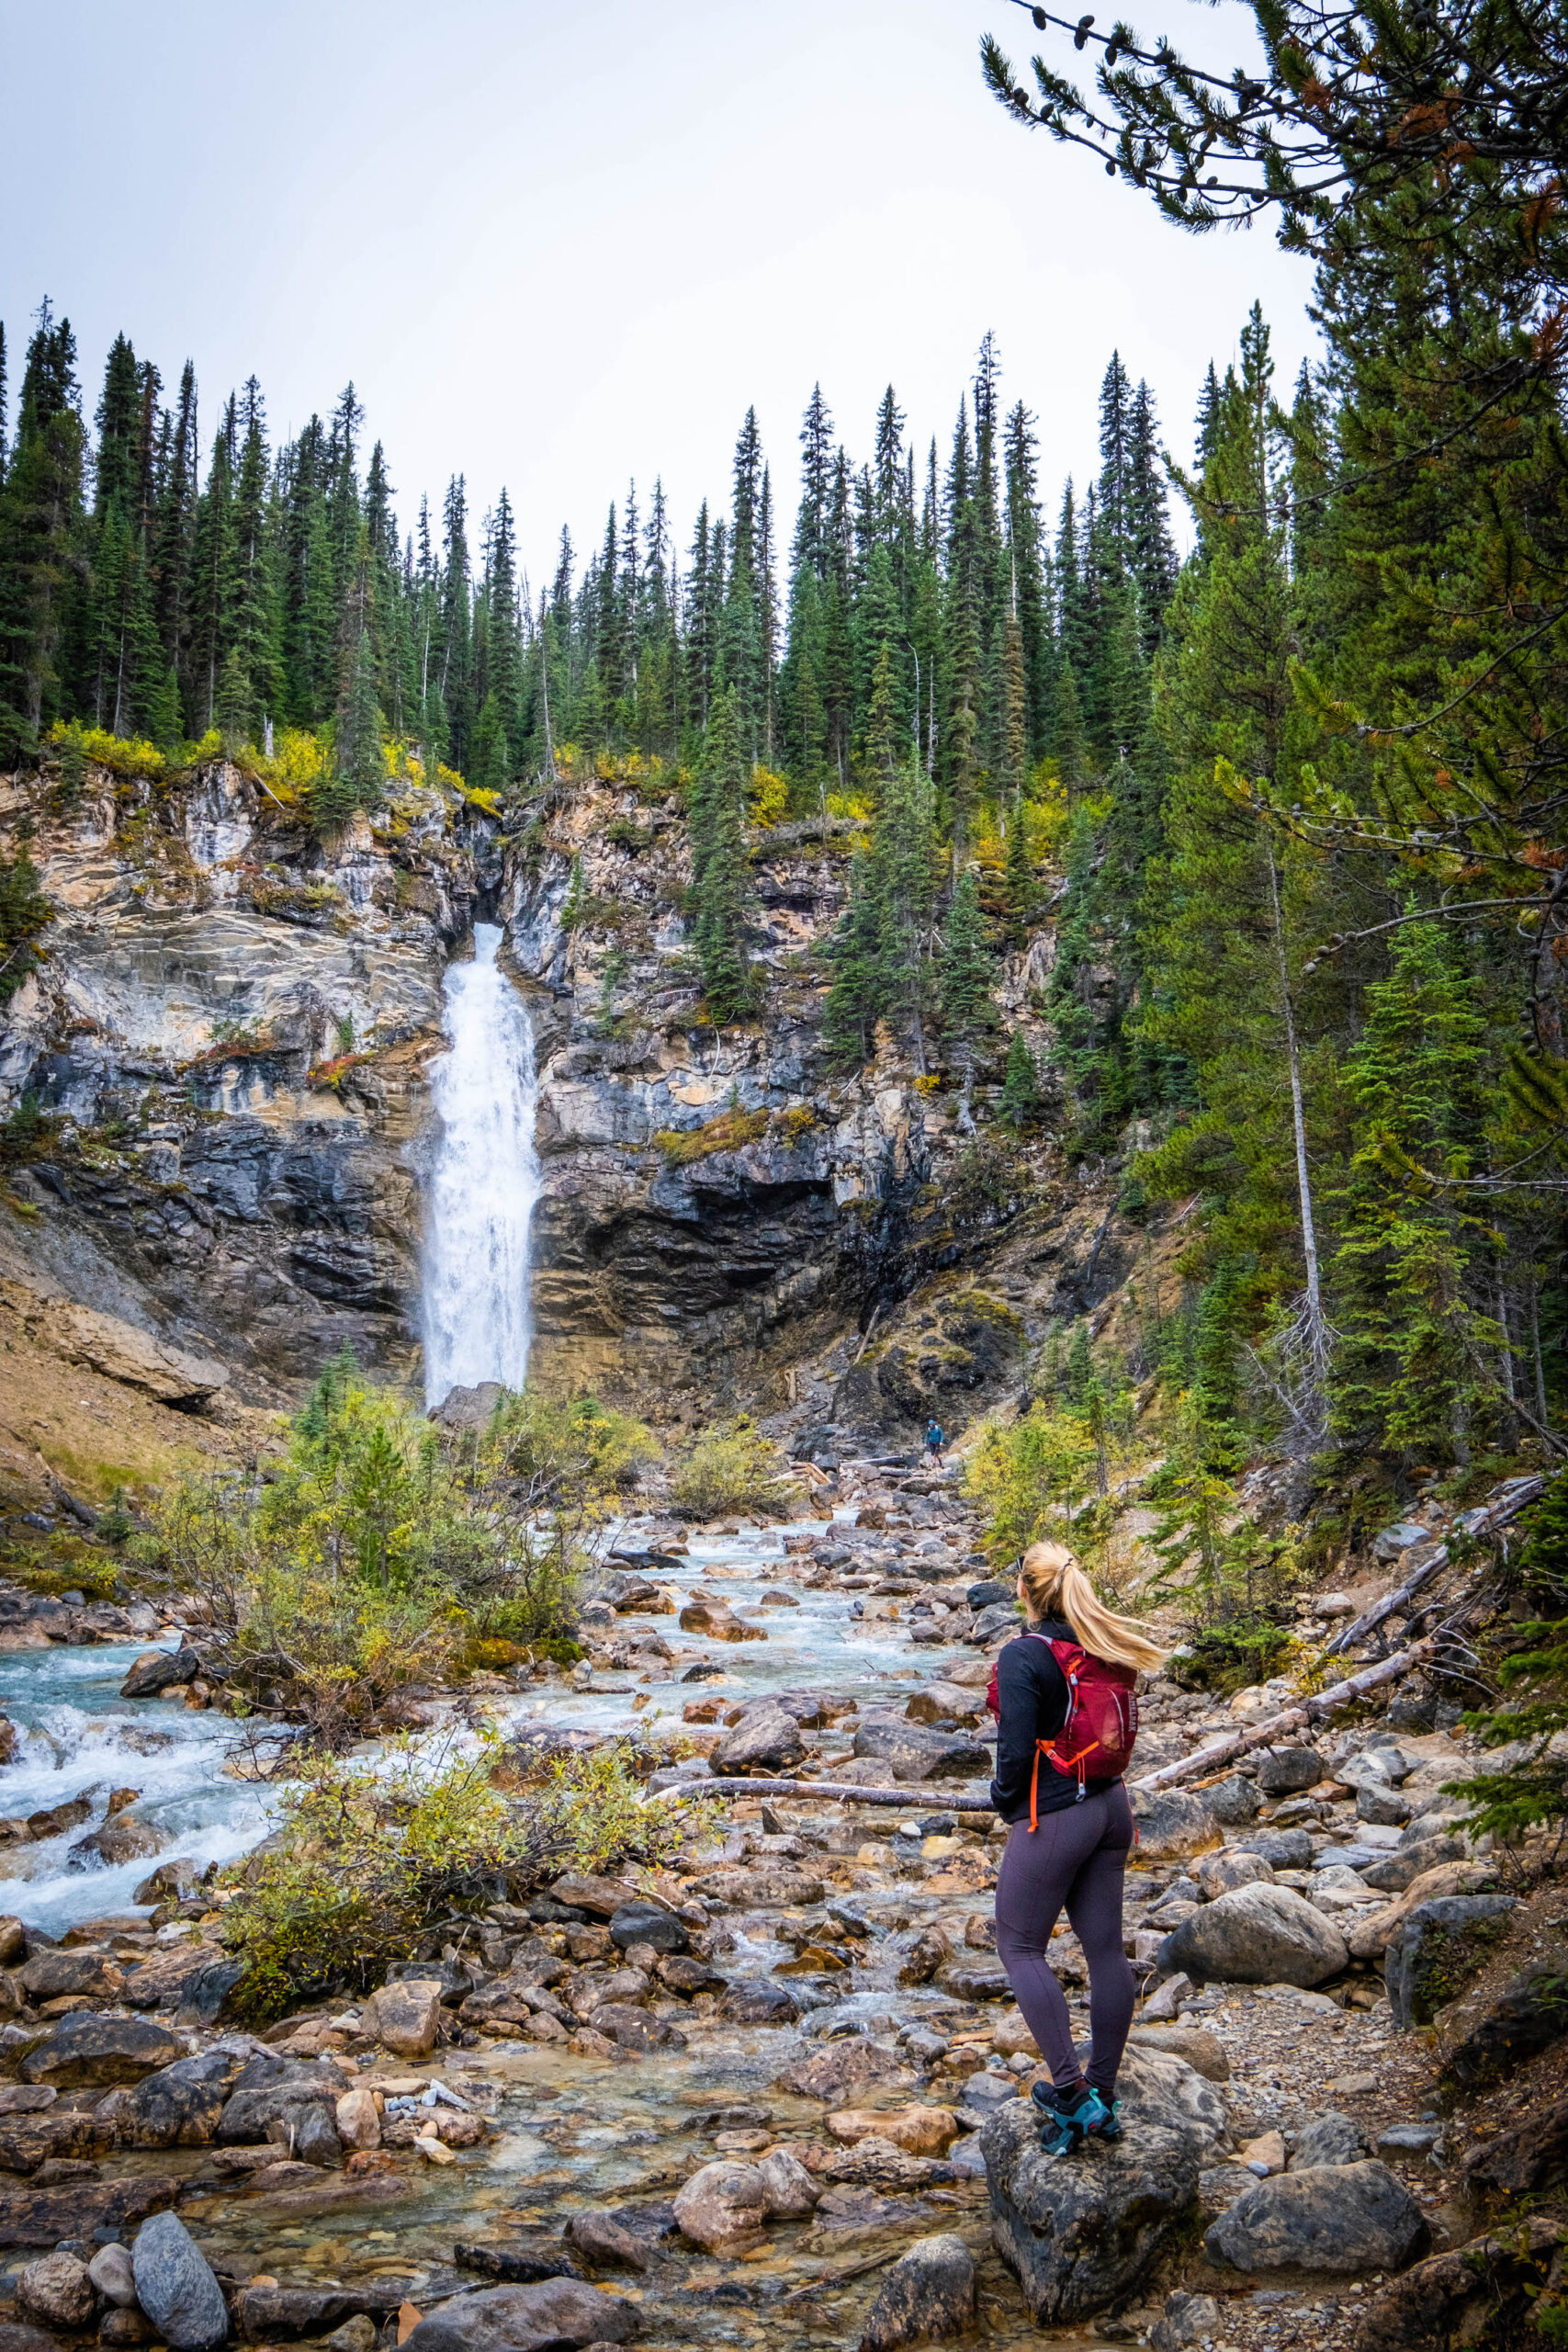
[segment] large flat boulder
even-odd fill
[[[942,1779],[969,1779],[990,1774],[995,1760],[991,1749],[961,1734],[947,1734],[899,1718],[885,1718],[863,1723],[855,1732],[852,1746],[855,1756],[887,1762],[898,1781],[923,1781]]]
[[[1393,2020],[1398,2027],[1427,2026],[1482,1966],[1504,1933],[1508,1917],[1517,1907],[1516,1898],[1504,1894],[1455,1894],[1438,1897],[1413,1907],[1384,1951],[1384,1978]]]
[[[27,2083],[52,2085],[57,2090],[132,2083],[185,2057],[187,2045],[168,2029],[142,2017],[118,2017],[87,2012],[66,2017],[47,2040],[28,2053],[17,2071]]]

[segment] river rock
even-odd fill
[[[1129,1793],[1137,1831],[1139,1860],[1146,1863],[1186,1858],[1205,1851],[1220,1843],[1215,1819],[1199,1798],[1175,1787],[1149,1792],[1130,1783]]]
[[[176,2176],[141,2175],[110,2181],[76,2180],[59,2186],[0,2185],[0,2248],[22,2246],[57,2247],[63,2238],[89,2237],[96,2232],[121,2233],[151,2213],[173,2203],[185,2185]]]
[[[72,1996],[111,2000],[117,1998],[124,1983],[124,1973],[107,1953],[85,1947],[72,1949],[41,1950],[32,1954],[17,1974],[21,1986],[33,2003]]]
[[[724,1736],[709,1758],[710,1770],[718,1776],[753,1771],[782,1774],[798,1764],[806,1753],[800,1727],[794,1718],[777,1707],[764,1707],[750,1712]]]
[[[203,2352],[227,2339],[228,2313],[217,2278],[183,2223],[172,2211],[162,2211],[142,2224],[131,2251],[137,2300],[166,2344],[178,2352]]]
[[[143,1653],[134,1660],[120,1687],[119,1696],[126,1698],[152,1697],[176,1684],[188,1683],[201,1673],[201,1659],[196,1651],[183,1647],[174,1652],[159,1648]]]
[[[947,1682],[936,1682],[914,1692],[908,1701],[906,1711],[907,1719],[915,1723],[930,1724],[946,1721],[966,1726],[981,1720],[983,1713],[983,1695]]]
[[[588,2022],[592,2030],[613,2041],[619,2048],[642,2054],[660,2048],[679,2049],[686,2047],[685,2037],[674,2027],[652,2015],[649,2010],[628,2003],[610,2001],[594,2009]]]
[[[1290,2172],[1258,2184],[1230,2207],[1207,2231],[1203,2245],[1211,2261],[1250,2272],[1292,2267],[1348,2275],[1363,2270],[1400,2270],[1427,2249],[1430,2233],[1419,2205],[1388,2167],[1375,2159]]]
[[[49,2083],[58,2089],[133,2083],[185,2056],[186,2045],[174,2033],[144,2018],[78,2013],[63,2018],[48,2040],[28,2052],[17,2071],[28,2083]]]
[[[1187,2352],[1187,2348],[1218,2338],[1221,2333],[1221,2306],[1214,2297],[1178,2290],[1167,2297],[1161,2317],[1155,2323],[1148,2338],[1154,2352]]]
[[[635,1889],[625,1882],[595,1874],[565,1873],[556,1880],[550,1891],[554,1902],[607,1922],[621,1906],[630,1902],[642,1900]]]
[[[832,2138],[851,2145],[873,2135],[884,2137],[910,2155],[942,2158],[961,2130],[951,2109],[914,2106],[898,2110],[846,2109],[828,2115],[825,2122]]]
[[[87,2327],[96,2312],[96,2294],[87,2268],[75,2255],[60,2250],[26,2265],[16,2278],[16,2295],[25,2312],[49,2326],[73,2330]]]
[[[637,2330],[637,2306],[579,2280],[560,2278],[526,2285],[503,2285],[455,2297],[420,2322],[404,2339],[400,2352],[559,2352],[559,2348],[625,2343]]]
[[[609,1930],[613,1941],[623,1952],[635,1944],[646,1944],[660,1954],[684,1954],[690,1951],[690,1938],[684,1924],[669,1909],[650,1901],[636,1901],[619,1905],[610,1918]]]
[[[236,2053],[212,2050],[160,2068],[115,2098],[112,2103],[115,2137],[121,2146],[145,2149],[208,2145],[216,2139],[226,2100],[241,2063]]]
[[[1411,1799],[1393,1786],[1373,1784],[1360,1787],[1356,1793],[1356,1815],[1359,1821],[1382,1826],[1404,1826],[1411,1817],[1414,1808]]]
[[[801,2013],[797,2002],[786,1987],[766,1977],[750,1977],[731,1981],[715,2013],[723,2022],[741,2024],[788,2025],[797,2021]]]
[[[847,2039],[832,2041],[827,2048],[795,2061],[777,2079],[776,2087],[792,2095],[843,2105],[872,2086],[908,2083],[912,2078],[898,2054],[868,2041]]]
[[[652,2266],[649,2249],[635,2233],[605,2211],[590,2210],[574,2214],[565,2227],[564,2237],[590,2262],[599,2268],[624,2268],[641,2275]]]
[[[1411,1913],[1423,1903],[1448,1894],[1489,1891],[1495,1875],[1483,1860],[1444,1863],[1413,1880],[1409,1887],[1381,1907],[1363,1911],[1345,1923],[1344,1929],[1352,1957],[1379,1960]]]
[[[1299,2132],[1290,2163],[1295,2172],[1359,2163],[1368,2153],[1362,2129],[1349,2117],[1337,2110],[1328,2110],[1314,2118]]]
[[[893,2352],[904,2345],[958,2337],[973,2327],[976,2314],[976,2278],[974,2259],[964,2239],[953,2232],[917,2240],[898,2259],[888,2273],[867,2318],[860,2338],[860,2352]]]
[[[1278,1796],[1302,1792],[1315,1786],[1326,1777],[1323,1760],[1316,1748],[1306,1745],[1284,1745],[1263,1750],[1258,1759],[1258,1787],[1267,1796]]]
[[[1213,1820],[1224,1826],[1246,1826],[1255,1819],[1260,1808],[1260,1799],[1256,1782],[1249,1777],[1233,1772],[1199,1793],[1199,1800]]]
[[[1145,2124],[1115,2143],[1089,2141],[1068,2165],[1045,2155],[1040,2145],[1037,2112],[1029,2101],[1015,2099],[998,2109],[979,2134],[987,2174],[994,2245],[1002,2259],[1018,2277],[1031,2314],[1040,2325],[1067,2325],[1132,2299],[1156,2266],[1183,2241],[1197,2208],[1199,2164],[1182,2133]]]
[[[863,2187],[891,2194],[919,2189],[953,2177],[949,2167],[928,2159],[914,2156],[879,2134],[871,2134],[830,2159],[824,2169],[824,2177],[832,2184]]]
[[[855,1756],[890,1763],[898,1781],[924,1781],[942,1779],[969,1779],[991,1773],[994,1759],[991,1749],[958,1734],[946,1734],[898,1718],[884,1718],[862,1724],[855,1733],[852,1745]]]
[[[730,1643],[767,1640],[765,1629],[739,1619],[729,1606],[716,1597],[695,1599],[681,1610],[678,1622],[682,1630],[702,1634],[711,1639]]]
[[[67,1849],[67,1867],[77,1870],[97,1867],[112,1868],[157,1854],[164,1841],[152,1826],[123,1811]]]
[[[319,2335],[347,2322],[359,2321],[362,2324],[376,2315],[384,2316],[399,2299],[386,2289],[361,2289],[251,2286],[235,2297],[234,2316],[240,2335],[248,2342],[260,2343]]]
[[[10,1967],[25,1959],[27,1947],[26,1930],[21,1920],[13,1915],[0,1915],[0,1966]]]
[[[1202,1896],[1211,1901],[1232,1889],[1253,1883],[1273,1883],[1273,1868],[1258,1854],[1222,1849],[1202,1857],[1196,1866],[1195,1876]]]
[[[381,2138],[380,2118],[372,2092],[367,2085],[357,2085],[339,2098],[334,2108],[334,2120],[339,2139],[344,2147],[355,2151],[379,2148]]]
[[[1401,2028],[1427,2025],[1480,1968],[1503,1932],[1503,1923],[1517,1906],[1514,1896],[1492,1894],[1442,1896],[1416,1906],[1403,1922],[1398,1935],[1386,1945],[1384,1975],[1393,2022]]]
[[[129,2250],[117,2241],[99,2249],[88,2267],[89,2277],[100,2295],[120,2309],[131,2309],[136,2303],[133,2265]]]
[[[1142,2050],[1150,2050],[1179,2059],[1209,2082],[1223,2083],[1230,2079],[1231,2070],[1226,2053],[1217,2036],[1206,2029],[1167,2024],[1138,2022],[1132,2027],[1129,2041]]]
[[[1217,1979],[1224,1982],[1287,1983],[1308,1988],[1343,1971],[1349,1959],[1344,1939],[1331,1921],[1291,1888],[1259,1883],[1236,1888],[1203,1905],[1168,1936],[1159,1949],[1158,1964],[1168,1973],[1180,1969],[1195,1979]]]
[[[1403,1840],[1398,1848],[1364,1867],[1360,1873],[1368,1886],[1382,1893],[1397,1894],[1406,1891],[1419,1876],[1444,1865],[1460,1863],[1467,1860],[1468,1849],[1462,1837],[1443,1831],[1422,1837],[1407,1846]]]
[[[1258,1855],[1267,1861],[1274,1871],[1311,1869],[1314,1859],[1312,1835],[1304,1828],[1268,1828],[1251,1832],[1238,1842],[1236,1850]]]
[[[443,1984],[436,1978],[413,1978],[386,1983],[361,2007],[363,2030],[373,2034],[392,2054],[408,2059],[427,2058],[434,2048],[439,2024]]]
[[[822,2191],[802,2162],[787,2149],[776,2149],[758,2161],[755,2168],[762,2180],[766,2212],[770,2219],[784,2220],[806,2219],[812,2213]]]
[[[704,2165],[685,2181],[674,2199],[674,2216],[682,2235],[709,2254],[735,2256],[761,2245],[767,2211],[767,2188],[758,2165],[720,2159]]]

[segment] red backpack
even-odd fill
[[[1094,1778],[1120,1778],[1131,1760],[1138,1726],[1135,1669],[1092,1657],[1073,1642],[1024,1631],[1025,1637],[1045,1641],[1067,1682],[1068,1706],[1062,1730],[1053,1741],[1038,1740],[1031,1784],[1031,1831],[1037,1829],[1037,1783],[1041,1755],[1059,1774],[1077,1776],[1077,1800],[1083,1799],[1091,1758]],[[993,1665],[987,1693],[987,1708],[999,1720],[998,1666]]]

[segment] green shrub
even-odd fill
[[[454,1931],[453,1912],[479,1909],[505,1894],[524,1895],[566,1869],[599,1871],[634,1861],[654,1864],[674,1858],[682,1834],[679,1820],[643,1804],[622,1749],[558,1760],[530,1786],[509,1796],[495,1782],[498,1742],[492,1736],[476,1755],[434,1754],[403,1743],[373,1768],[314,1754],[282,1796],[281,1843],[230,1868],[222,1942],[245,1966],[233,2003],[246,2022],[262,2023],[300,2001],[344,1989],[361,1994],[381,1980],[389,1965],[430,1954],[421,1947]]]
[[[1229,1621],[1191,1634],[1168,1660],[1167,1671],[1181,1689],[1226,1696],[1266,1680],[1287,1665],[1294,1646],[1291,1631],[1265,1617],[1238,1615]]]
[[[676,1510],[688,1518],[705,1520],[726,1514],[787,1516],[801,1499],[800,1491],[774,1445],[744,1416],[727,1427],[704,1432],[678,1465],[671,1487]]]
[[[292,1425],[283,1456],[253,1486],[228,1476],[186,1480],[131,1548],[158,1578],[205,1598],[211,1618],[202,1640],[245,1703],[278,1709],[306,1723],[314,1740],[338,1747],[359,1736],[406,1684],[437,1678],[475,1637],[547,1647],[571,1644],[578,1589],[619,1491],[653,1446],[640,1426],[588,1400],[556,1405],[530,1395],[506,1399],[485,1430],[447,1437],[395,1395],[368,1386],[349,1356],[332,1363]]]

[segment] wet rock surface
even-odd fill
[[[1125,2137],[1054,2166],[1041,2158],[1027,2089],[1042,2070],[994,1954],[993,1893],[1003,1838],[953,1801],[983,1793],[990,1766],[968,1577],[904,1575],[927,1503],[958,1555],[972,1532],[946,1481],[871,1467],[836,1480],[834,1522],[725,1538],[633,1527],[624,1541],[662,1565],[590,1641],[590,1671],[489,1701],[512,1738],[731,1736],[761,1721],[794,1757],[795,1790],[713,1803],[667,1784],[693,1827],[681,1868],[559,1878],[536,1896],[491,1904],[367,1997],[340,1995],[255,2038],[198,2011],[191,1989],[223,1961],[213,1889],[175,1861],[131,1912],[53,1944],[17,1923],[4,1965],[22,2021],[0,2080],[0,2241],[20,2265],[112,2231],[131,2245],[149,2215],[178,2219],[223,2291],[231,2335],[373,2352],[403,2327],[425,2342],[500,2343],[527,2312],[479,2299],[549,2286],[602,2293],[658,2352],[693,2339],[797,2352],[817,2342],[893,2343],[922,2301],[933,2320],[964,2304],[962,2247],[985,2321],[1003,2347],[1101,2324],[1178,2342],[1186,2305],[1218,2296],[1227,2344],[1345,2345],[1358,2289],[1461,2226],[1453,2202],[1467,2146],[1433,2109],[1433,2055],[1395,2024],[1382,1986],[1385,1955],[1422,1899],[1485,1895],[1483,1861],[1467,1854],[1399,1895],[1371,1884],[1404,1829],[1363,1821],[1354,1777],[1261,1792],[1261,1767],[1229,1776],[1247,1796],[1222,1821],[1201,1791],[1165,1815],[1169,1850],[1130,1857],[1125,1929],[1144,1997],[1120,2084]],[[1145,1702],[1149,1758],[1177,1758],[1228,1727],[1230,1709],[1157,1682]],[[1464,2173],[1475,2195],[1533,2194],[1553,2178],[1551,2133],[1517,2146],[1497,2132]],[[717,1589],[748,1619],[781,1592],[767,1642],[734,1644],[673,1623],[671,1606]],[[1531,2007],[1487,1979],[1444,2022],[1445,2049],[1514,2034]],[[1462,1761],[1443,1734],[1400,1734],[1408,1770],[1360,1778],[1419,1793]],[[1384,2185],[1326,2224],[1346,2267],[1315,2270],[1304,2256],[1333,2173]],[[1077,2030],[1088,2031],[1083,1959],[1066,1927],[1051,1943]],[[964,1775],[898,1778],[931,1740],[970,1753]],[[884,1809],[812,1789],[851,1785],[857,1766],[897,1800]],[[645,1622],[667,1628],[669,1655],[616,1664]],[[124,2313],[128,2346],[152,2322],[94,2280],[98,2311]],[[157,1696],[123,1703],[153,1727],[182,1703]],[[144,1917],[152,1901],[178,1911],[170,1942]],[[73,2047],[80,2064],[129,2070],[66,2081]],[[1236,1907],[1264,1903],[1263,1924],[1232,1927]],[[1325,1773],[1353,1760],[1325,1736]]]

